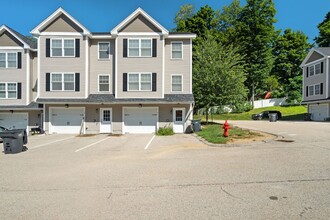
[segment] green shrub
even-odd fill
[[[157,134],[157,135],[162,136],[166,136],[173,135],[174,133],[172,128],[170,127],[164,126],[166,127],[162,127],[158,129]]]

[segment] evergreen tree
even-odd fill
[[[272,75],[277,77],[279,83],[283,89],[279,95],[288,97],[288,103],[301,102],[302,80],[302,74],[301,70],[300,65],[307,54],[312,45],[308,42],[308,38],[305,34],[300,31],[293,31],[290,29],[286,29],[283,34],[276,39],[273,52],[275,59],[274,65],[272,71]]]
[[[319,36],[314,39],[316,43],[317,43],[319,47],[330,47],[330,12],[328,12],[325,17],[323,21],[317,26],[319,30]]]
[[[263,93],[265,89],[264,81],[268,78],[272,68],[274,60],[272,52],[272,48],[276,33],[274,25],[276,11],[274,5],[273,0],[247,0],[247,5],[243,7],[239,20],[238,33],[239,31],[239,40],[242,49],[241,54],[245,54],[247,76],[246,85],[250,93],[250,98],[256,90],[258,93]]]

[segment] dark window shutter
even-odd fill
[[[80,39],[75,39],[75,57],[80,57]]]
[[[127,73],[123,73],[123,91],[127,91]]]
[[[308,97],[308,86],[306,86],[306,97]]]
[[[306,67],[306,78],[310,77],[309,76],[309,67]]]
[[[152,42],[152,51],[153,49],[152,53],[152,57],[157,57],[157,39],[153,39]]]
[[[75,73],[75,91],[80,91],[80,73]]]
[[[323,68],[324,62],[321,62],[321,75],[323,72]]]
[[[323,95],[323,83],[321,83],[320,86],[320,94]]]
[[[157,91],[157,73],[152,73],[152,91]]]
[[[123,57],[127,57],[127,39],[123,39]]]
[[[46,40],[46,57],[50,57],[50,40],[48,37]]]
[[[17,54],[17,68],[20,69],[22,68],[22,54],[23,53],[19,52]]]
[[[46,91],[50,91],[50,73],[46,73]]]
[[[22,99],[22,83],[17,83],[17,99]]]

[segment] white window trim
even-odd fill
[[[152,90],[152,73],[150,72],[129,72],[131,73],[127,73],[127,91],[136,92],[151,92]],[[129,85],[129,75],[131,75],[132,74],[137,74],[139,75],[139,79],[138,80],[139,86],[138,90],[130,90]],[[151,77],[150,86],[150,90],[141,90],[141,74],[149,74]]]
[[[98,60],[110,60],[110,42],[108,41],[102,41],[98,42]],[[100,52],[99,54],[100,50],[100,45],[101,43],[108,44],[109,50],[108,58],[100,58]]]
[[[321,71],[322,66],[321,68],[321,62],[318,62],[312,65],[309,65],[308,68],[309,68],[309,72],[308,76],[311,77],[321,74],[322,74]],[[320,65],[320,73],[316,73],[316,65]],[[311,73],[311,69],[313,68],[313,75],[309,74]]]
[[[52,72],[50,75],[50,91],[59,92],[71,92],[75,91],[76,82],[75,79],[75,73],[71,72]],[[64,90],[64,74],[73,74],[74,78],[74,86],[73,90]],[[62,76],[62,90],[53,90],[52,79],[52,75],[55,74],[61,74]]]
[[[127,41],[127,57],[137,58],[138,57],[152,57],[153,49],[153,43],[152,38],[128,38]],[[141,53],[141,41],[143,40],[150,40],[151,44],[151,48],[150,46],[151,51],[150,56],[142,56]],[[131,56],[129,52],[130,50],[129,51],[130,40],[139,40],[139,55],[137,56]]]
[[[6,97],[4,98],[0,98],[1,99],[3,100],[6,99],[12,100],[17,99],[18,91],[18,85],[17,87],[18,83],[16,82],[0,82],[1,84],[5,84],[5,91],[4,89]],[[16,86],[16,97],[10,98],[8,98],[8,84],[15,84]],[[2,89],[1,91],[3,91]]]
[[[98,92],[103,93],[109,93],[110,91],[110,80],[111,82],[110,78],[110,74],[98,74]],[[100,76],[108,76],[109,78],[109,90],[107,91],[100,91]]]
[[[171,59],[174,60],[183,60],[183,41],[171,41]],[[172,57],[173,53],[172,54],[173,50],[173,43],[181,43],[181,58],[174,58]]]
[[[321,94],[321,84],[322,83],[318,83],[318,84],[309,85],[308,88],[308,97],[313,96],[319,96],[324,94]],[[319,85],[320,86],[319,93],[320,94],[315,94],[316,88],[317,85]],[[313,87],[313,94],[310,94],[310,87]]]
[[[18,67],[18,52],[14,51],[6,51],[6,52],[4,51],[0,51],[0,53],[4,53],[5,55],[5,67],[0,67],[0,69],[17,69]],[[8,67],[8,53],[15,53],[16,55],[16,66],[14,67]]]
[[[181,74],[172,74],[171,77],[171,92],[177,93],[175,92],[179,93],[183,92],[183,75]],[[181,76],[181,91],[173,91],[173,76]]]
[[[75,38],[51,38],[50,41],[50,56],[53,57],[61,57],[59,58],[65,57],[69,57],[71,58],[76,56],[76,47]],[[72,56],[65,56],[64,53],[64,40],[73,40],[74,42],[73,46],[74,44],[73,50],[74,48],[74,55]],[[52,51],[53,52],[52,48],[53,40],[61,40],[62,42],[62,56],[53,56],[53,55]]]

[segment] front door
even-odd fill
[[[174,108],[173,111],[173,129],[174,133],[184,133],[185,127],[185,109],[183,108]]]
[[[110,108],[101,108],[100,113],[100,133],[111,133],[112,131],[112,109]]]

